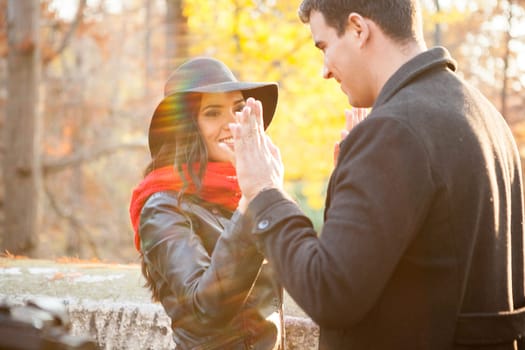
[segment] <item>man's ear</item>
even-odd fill
[[[369,37],[370,33],[370,29],[369,25],[363,16],[357,13],[353,12],[348,15],[347,32],[349,30],[351,35],[355,36],[359,43],[359,47],[362,47],[367,41]]]

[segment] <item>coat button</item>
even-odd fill
[[[259,222],[257,226],[257,228],[262,230],[268,227],[269,225],[269,220],[265,219],[264,219],[260,221]]]

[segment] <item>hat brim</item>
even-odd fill
[[[148,141],[150,153],[153,158],[158,152],[163,144],[169,137],[173,137],[174,127],[174,119],[169,117],[173,110],[171,106],[178,95],[189,93],[218,93],[234,91],[241,91],[245,99],[252,97],[257,100],[261,101],[263,109],[263,116],[264,130],[269,126],[273,118],[276,109],[278,98],[278,87],[276,83],[242,82],[225,82],[187,90],[166,96],[157,106],[151,118],[148,134]]]

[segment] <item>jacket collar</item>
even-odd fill
[[[435,47],[416,56],[401,66],[387,81],[381,90],[374,104],[373,108],[381,105],[385,103],[402,88],[419,76],[437,67],[449,68],[452,71],[456,71],[457,65],[456,61],[452,59],[448,51],[443,47]]]

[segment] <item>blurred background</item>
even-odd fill
[[[284,0],[0,0],[0,195],[0,254],[52,259],[66,256],[107,262],[138,263],[128,212],[130,196],[148,162],[147,131],[151,114],[162,96],[164,82],[170,71],[184,60],[197,55],[213,56],[227,63],[241,80],[276,81],[280,84],[280,97],[275,118],[268,132],[281,150],[285,167],[286,187],[312,219],[316,228],[321,229],[326,184],[333,166],[333,147],[344,125],[344,109],[350,107],[336,82],[321,79],[322,55],[313,45],[308,27],[299,21],[296,13],[300,1]],[[498,108],[511,126],[521,151],[525,156],[525,0],[422,0],[425,34],[428,46],[444,45],[458,62],[460,75],[481,90]]]

